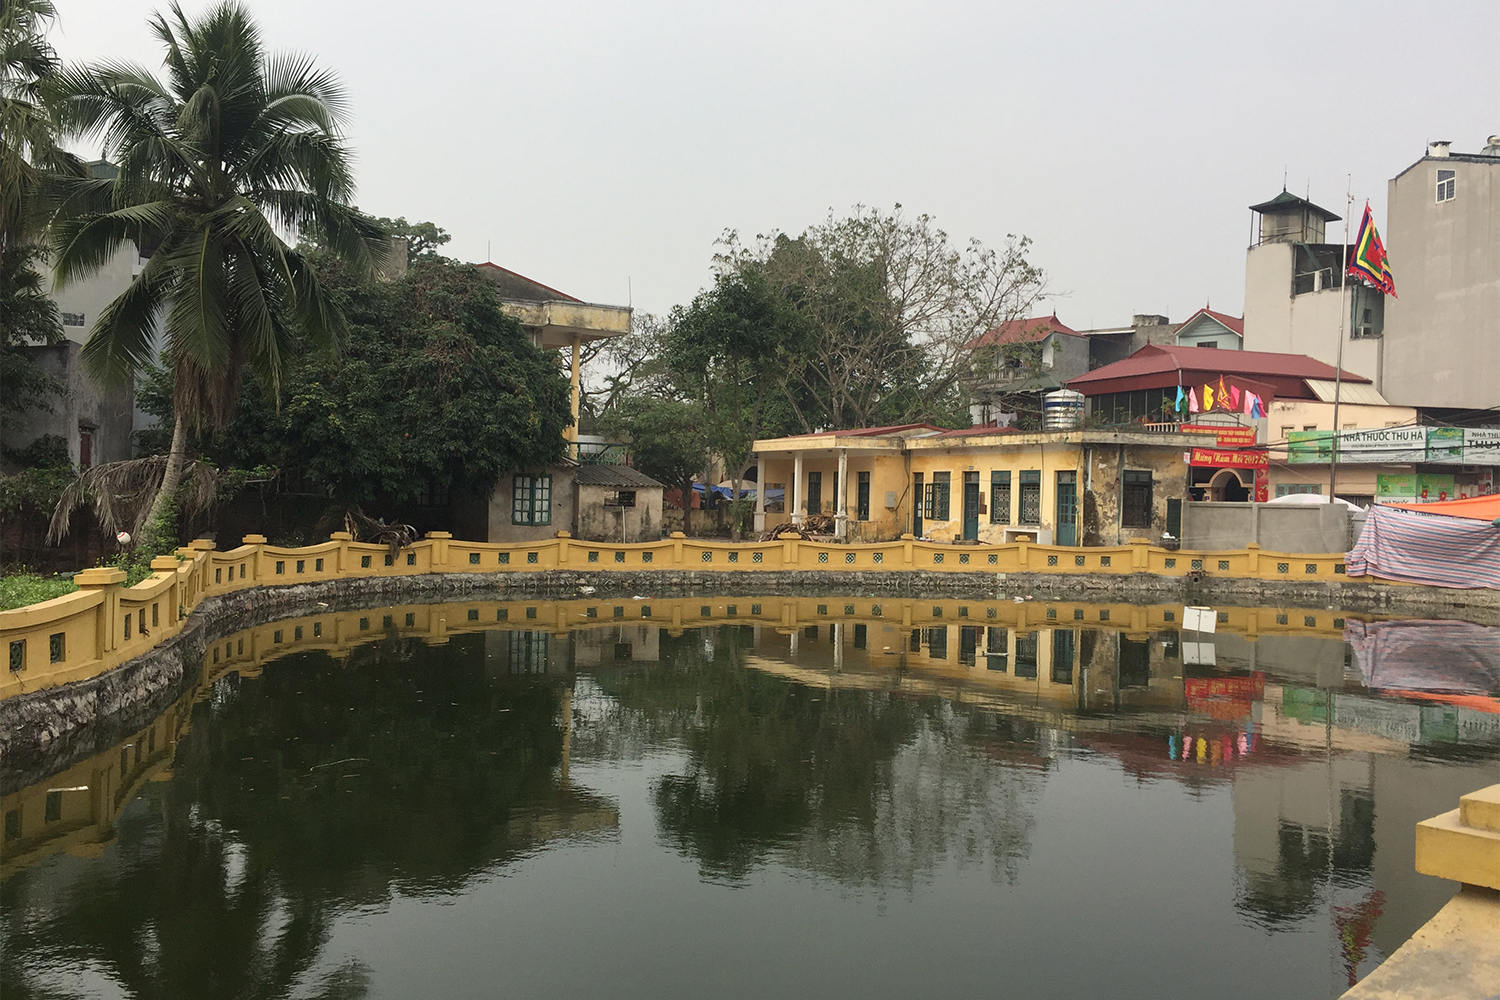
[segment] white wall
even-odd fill
[[[1422,406],[1487,407],[1500,404],[1500,244],[1500,157],[1486,163],[1427,157],[1389,183],[1389,262],[1399,298],[1386,300],[1386,397],[1396,402]],[[1449,169],[1456,171],[1455,199],[1438,204],[1435,195],[1436,170]]]

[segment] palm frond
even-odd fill
[[[95,377],[107,383],[118,383],[128,379],[152,361],[156,354],[157,318],[170,288],[171,274],[153,257],[133,280],[128,289],[104,308],[81,352],[84,364]]]
[[[91,507],[102,530],[111,537],[124,530],[139,538],[144,520],[160,488],[167,462],[167,455],[154,455],[95,466],[84,471],[65,488],[54,510],[46,538],[47,545],[57,545],[69,534],[75,513],[86,506]],[[212,511],[224,481],[217,469],[203,462],[194,461],[186,464],[177,494],[181,512],[190,518]]]

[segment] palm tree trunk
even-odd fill
[[[141,549],[149,550],[164,540],[157,537],[159,528],[164,528],[167,533],[175,532],[176,524],[163,526],[158,523],[172,503],[182,479],[187,443],[187,431],[184,417],[180,413],[175,417],[173,434],[162,482],[142,527],[138,544]]]

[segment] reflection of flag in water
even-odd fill
[[[1388,295],[1396,297],[1393,279],[1388,264],[1388,259],[1384,245],[1373,222],[1371,210],[1367,201],[1356,239],[1353,253],[1348,264],[1348,273],[1363,280]]]

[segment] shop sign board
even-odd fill
[[[1385,464],[1431,463],[1442,464],[1500,464],[1500,429],[1403,426],[1344,431],[1338,434],[1339,458],[1340,463]],[[1289,464],[1328,464],[1331,460],[1335,434],[1331,431],[1303,431],[1289,433],[1287,451]]]
[[[1243,451],[1201,448],[1194,447],[1189,454],[1189,465],[1195,467],[1218,467],[1260,469],[1269,467],[1269,456],[1265,450],[1247,450]]]
[[[1395,503],[1408,503],[1415,502],[1417,495],[1415,473],[1376,475],[1376,500],[1380,502]]]
[[[1448,474],[1419,473],[1416,478],[1417,495],[1416,502],[1439,502],[1457,498],[1454,475]]]
[[[1452,474],[1417,473],[1381,475],[1376,476],[1376,501],[1386,503],[1414,503],[1446,501],[1457,497],[1455,478]]]
[[[1339,461],[1347,463],[1387,463],[1398,464],[1422,462],[1426,460],[1428,445],[1428,428],[1416,426],[1343,431],[1339,436]],[[1331,461],[1334,435],[1332,431],[1304,431],[1289,433],[1288,462],[1292,464],[1327,464]]]

